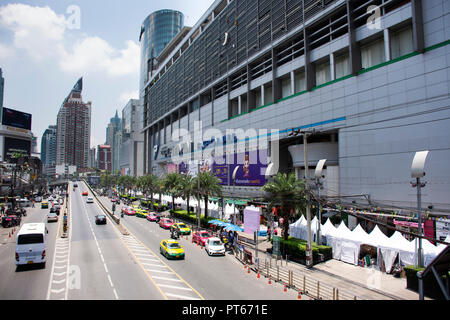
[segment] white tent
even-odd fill
[[[342,221],[336,231],[336,236],[341,239],[341,253],[340,260],[345,262],[350,263],[357,265],[359,256],[360,246],[362,239],[359,239],[357,235],[351,232],[347,227],[343,221]]]
[[[415,262],[416,251],[415,250],[415,246],[414,242],[410,242],[405,238],[402,235],[399,231],[395,231],[393,235],[389,238],[390,244],[395,248],[396,248],[399,255],[400,262],[405,265],[413,265]]]

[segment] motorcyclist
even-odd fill
[[[171,233],[171,237],[176,240],[179,239],[179,230],[177,226],[173,227],[172,228]]]

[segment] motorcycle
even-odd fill
[[[121,212],[121,218],[125,217],[124,216],[124,214],[125,213]]]
[[[179,233],[175,230],[171,232],[171,238],[177,240],[179,239]]]

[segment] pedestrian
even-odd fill
[[[35,207],[34,200],[33,198],[32,203],[32,207],[34,208]]]
[[[271,237],[271,230],[270,226],[268,226],[267,233],[267,238],[268,236],[267,241],[271,242],[270,241]]]

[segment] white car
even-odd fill
[[[88,197],[86,203],[94,203],[94,201],[93,197]]]
[[[210,255],[225,255],[225,248],[223,244],[220,239],[216,237],[212,237],[207,239],[205,245],[205,249],[209,256]]]
[[[47,218],[47,222],[56,222],[58,221],[58,217],[56,213],[52,212],[48,214]]]

